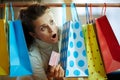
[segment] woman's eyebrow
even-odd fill
[[[40,27],[43,26],[47,26],[47,24],[41,24]]]

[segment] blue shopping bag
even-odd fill
[[[10,61],[10,77],[23,76],[27,75],[31,75],[32,74],[32,70],[28,54],[28,50],[26,44],[23,31],[22,26],[22,24],[20,20],[14,20],[14,13],[12,8],[12,4],[10,8],[12,16],[12,20],[8,22],[10,23],[8,23],[9,25],[9,45]]]
[[[75,4],[73,3],[71,3],[71,7],[72,19],[71,21],[65,22],[65,19],[63,19],[63,24],[64,22],[62,32],[61,51],[61,61],[63,68],[65,71],[65,77],[87,77],[88,75],[88,67],[87,63],[86,52],[85,47],[83,34],[81,24],[79,19],[78,16],[75,6]],[[66,5],[64,3],[63,5],[63,18],[65,18],[65,9]]]

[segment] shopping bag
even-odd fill
[[[97,40],[96,35],[94,29],[94,27],[92,23],[84,25],[83,26],[84,29],[82,30],[86,30],[84,32],[85,38],[86,42],[85,40],[86,45],[87,53],[88,67],[89,75],[88,79],[91,80],[107,80],[107,78],[103,63],[101,56],[100,51]]]
[[[96,32],[94,28],[95,28],[95,25],[93,21],[95,20],[90,20],[92,16],[90,12],[90,16],[89,13],[87,3],[85,9],[86,11],[86,24],[82,25],[84,36],[85,43],[87,52],[88,67],[89,76],[88,79],[91,80],[107,80],[107,78],[103,63],[101,56],[100,50],[98,44],[97,38],[96,36]]]
[[[78,16],[75,8],[75,4],[73,3],[71,3],[71,7],[72,19],[74,20],[69,21],[65,23],[64,23],[62,31],[62,39],[61,43],[62,41],[61,48],[61,61],[63,68],[65,71],[65,77],[84,77],[88,76],[88,68],[87,64],[86,53],[84,41],[82,30],[81,24],[78,18]],[[65,10],[65,6],[67,5],[63,4],[63,10]],[[65,16],[65,12],[63,15]]]
[[[31,65],[30,62],[28,54],[28,50],[26,44],[23,31],[21,21],[19,20],[14,20],[14,13],[12,8],[12,4],[10,8],[12,15],[12,19],[13,20],[9,21],[9,33],[10,31],[9,36],[9,42],[10,58],[10,77],[20,76],[31,75],[32,73]]]
[[[7,6],[5,6],[5,14],[4,12],[5,16],[5,19],[0,19],[0,75],[9,75],[9,60],[8,47],[7,38],[6,31],[6,27],[5,29],[6,25],[6,14]]]
[[[106,73],[110,73],[116,71],[118,69],[120,69],[120,45],[119,45],[115,36],[112,29],[110,24],[106,16],[107,15],[105,15],[101,17],[96,19],[96,27],[98,39],[100,46],[101,50],[104,63],[105,67]]]

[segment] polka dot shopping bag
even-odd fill
[[[89,75],[88,79],[91,80],[107,80],[107,78],[103,63],[102,58],[100,52],[100,51],[97,40],[96,35],[95,33],[93,24],[85,24],[87,25],[83,25],[84,32],[86,45],[87,52],[88,66]]]
[[[61,62],[63,67],[65,71],[65,77],[84,77],[88,76],[88,68],[86,56],[86,51],[85,49],[84,38],[83,36],[81,24],[79,19],[77,13],[75,6],[75,4],[73,3],[71,3],[71,10],[72,16],[72,20],[64,23],[63,25],[62,34],[61,49]],[[64,3],[63,5],[63,13],[65,13],[65,9],[66,5]],[[65,18],[65,14],[63,14],[63,18]],[[65,20],[66,19],[63,19],[63,23]]]
[[[97,37],[95,31],[94,27],[95,29],[95,24],[93,23],[94,21],[93,20],[89,20],[89,19],[91,16],[89,18],[89,14],[87,4],[85,10],[86,8],[86,22],[87,24],[82,25],[84,35],[86,47],[87,53],[88,67],[89,76],[88,77],[89,80],[107,80],[107,78],[103,63],[100,51],[98,44]]]

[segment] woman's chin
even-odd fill
[[[58,39],[52,41],[53,43],[57,43],[58,41]]]
[[[58,42],[58,38],[54,39],[53,38],[51,42],[53,43],[57,43]]]

